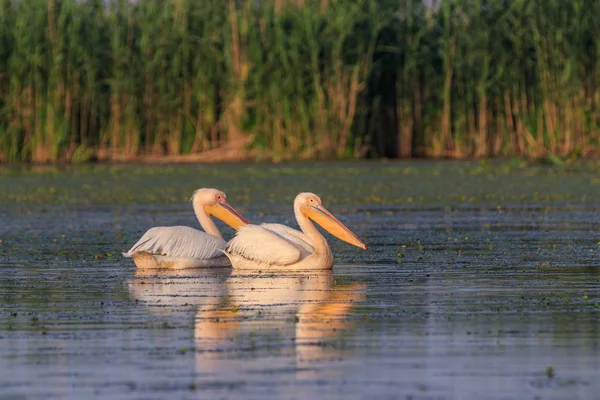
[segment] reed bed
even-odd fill
[[[0,162],[40,162],[135,159],[141,155],[163,157],[205,153],[233,143],[245,143],[241,153],[269,159],[391,157],[593,156],[597,154],[599,136],[600,36],[600,2],[593,0],[442,0],[428,7],[419,0],[392,1],[370,0],[202,0],[110,0],[0,0]]]

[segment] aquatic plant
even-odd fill
[[[171,156],[199,153],[229,145],[237,146],[237,157],[278,159],[303,158],[404,157],[454,157],[521,156],[556,160],[597,154],[600,133],[599,56],[600,3],[592,0],[513,0],[442,0],[433,8],[418,0],[387,2],[372,0],[276,0],[272,1],[116,0],[21,0],[0,0],[0,161],[83,162],[92,159],[125,160],[142,155]]]

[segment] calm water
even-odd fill
[[[2,168],[0,176],[0,399],[101,398],[386,399],[593,399],[600,393],[600,169],[597,163],[567,167],[529,166],[522,163],[434,162],[364,162],[275,165],[161,166],[104,166],[61,168]],[[148,228],[158,225],[197,225],[188,199],[197,187],[217,187],[227,192],[230,203],[252,221],[293,223],[291,202],[298,191],[314,191],[328,207],[370,247],[366,252],[327,236],[337,261],[332,272],[311,274],[267,275],[240,274],[225,270],[189,270],[174,275],[136,272],[132,262],[120,257]],[[225,237],[233,233],[225,226]]]

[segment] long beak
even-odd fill
[[[206,212],[210,215],[212,215],[221,220],[237,231],[241,226],[246,226],[249,222],[234,209],[231,205],[224,201],[210,206],[205,206]]]
[[[315,206],[317,207],[312,206],[306,209],[304,209],[305,215],[317,223],[333,235],[346,242],[366,250],[366,245],[361,241],[343,224],[321,205]]]

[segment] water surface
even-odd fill
[[[590,399],[600,392],[600,282],[599,265],[600,177],[597,164],[581,164],[567,167],[533,166],[518,162],[363,162],[266,165],[160,166],[3,167],[0,177],[0,398],[187,398],[478,399]],[[189,270],[176,273],[136,271],[131,261],[119,257],[150,227],[160,225],[196,225],[188,198],[197,187],[217,187],[227,192],[229,202],[250,220],[293,224],[291,205],[296,192],[312,191],[369,246],[366,252],[327,236],[337,261],[332,272],[261,275],[220,270]],[[219,223],[228,238],[233,232]]]

